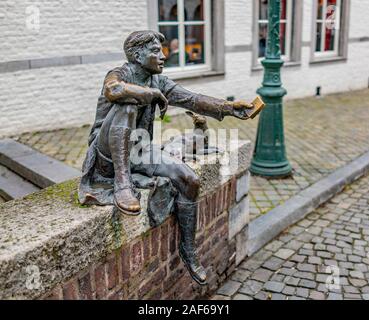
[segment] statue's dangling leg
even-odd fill
[[[199,261],[198,256],[196,249],[195,237],[196,233],[197,217],[197,202],[181,199],[177,199],[176,204],[176,216],[178,221],[180,233],[179,255],[183,261],[191,275],[193,279],[197,282],[202,285],[206,284],[206,272],[204,268]]]
[[[192,278],[201,285],[206,284],[206,271],[199,261],[197,252],[195,239],[197,224],[197,203],[200,187],[199,179],[194,172],[189,166],[175,158],[171,157],[167,153],[162,153],[162,164],[158,165],[155,171],[154,175],[169,177],[178,192],[178,195],[175,202],[175,214],[178,222],[180,234],[179,253]]]

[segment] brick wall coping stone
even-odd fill
[[[131,217],[112,215],[112,206],[83,206],[78,203],[76,193],[79,180],[78,178],[44,189],[19,200],[14,200],[0,205],[0,299],[8,299],[37,298],[51,289],[61,282],[71,277],[91,264],[105,257],[111,252],[137,237],[146,233],[150,228],[146,209],[148,190],[142,190],[141,204],[144,212],[136,217]],[[249,165],[251,153],[251,141],[241,141],[234,147],[230,154],[231,158],[238,154],[239,166],[228,176],[222,178],[219,173],[220,168],[219,157],[215,164],[208,164],[188,163],[199,175],[201,182],[201,196],[216,189],[225,182],[240,176],[245,173]],[[43,285],[35,290],[31,283],[26,284],[34,268],[38,268]]]

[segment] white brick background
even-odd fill
[[[46,58],[121,51],[123,39],[133,30],[147,28],[147,0],[55,0],[33,1],[19,0],[15,1],[1,0],[0,5],[0,62],[40,58]],[[0,136],[23,132],[81,125],[91,123],[94,118],[97,97],[105,74],[110,68],[120,64],[119,60],[103,63],[27,70],[0,74]],[[283,68],[282,82],[288,91],[287,99],[313,95],[317,86],[322,86],[323,94],[367,87],[369,75],[369,42],[349,43],[349,58],[347,62],[341,62],[310,65],[310,47],[302,47],[302,66]],[[226,76],[180,81],[183,85],[195,91],[220,97],[234,96],[238,99],[252,99],[262,80],[263,71],[252,71],[252,52],[236,52],[226,54]],[[243,45],[250,45],[252,41],[252,0],[225,0],[226,46]],[[369,36],[369,0],[351,0],[350,38]],[[30,4],[39,5],[41,16],[39,32],[27,30],[25,26],[25,7]],[[311,41],[311,0],[304,0],[303,41]]]

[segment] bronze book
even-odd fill
[[[265,107],[265,104],[262,99],[258,96],[252,101],[251,105],[254,107],[246,110],[246,114],[247,114],[249,118],[253,119],[255,116],[259,114],[261,110]]]

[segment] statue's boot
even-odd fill
[[[192,278],[198,283],[202,285],[206,284],[206,271],[200,263],[198,259],[196,250],[195,246],[195,240],[197,217],[197,203],[193,202],[185,201],[177,201],[177,207],[176,214],[179,226],[180,231],[180,235],[179,254],[184,263],[188,270]]]
[[[140,214],[141,209],[139,200],[136,196],[131,178],[130,165],[130,150],[131,144],[130,139],[131,129],[127,127],[117,126],[111,126],[109,133],[109,145],[114,168],[114,204],[120,211],[128,215],[136,215]]]

